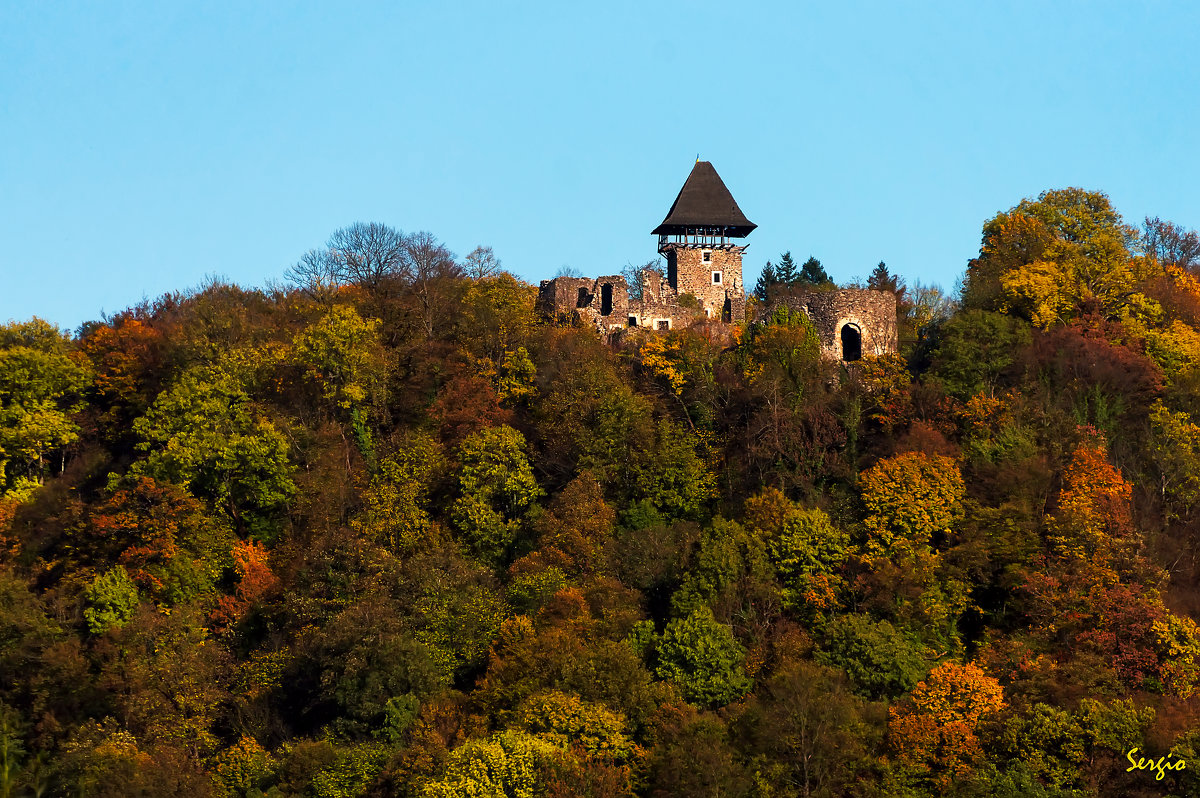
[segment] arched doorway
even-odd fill
[[[848,323],[842,326],[840,334],[841,339],[842,359],[847,362],[860,360],[862,356],[862,346],[861,333],[859,329],[856,325]]]

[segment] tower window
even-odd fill
[[[634,327],[638,326],[637,321],[637,316],[628,316],[628,322],[627,327]]]
[[[712,284],[718,285],[722,283],[722,272],[714,271],[712,274]]]
[[[656,329],[661,330],[670,330],[670,319],[661,319],[656,321]]]
[[[702,262],[707,263],[711,262],[711,255],[712,255],[711,251],[704,250],[706,251],[702,251]]]
[[[611,313],[613,304],[613,289],[611,283],[606,283],[602,285],[601,294],[601,315],[606,316]]]

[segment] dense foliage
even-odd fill
[[[534,313],[535,289],[505,272],[484,248],[460,264],[432,236],[361,224],[340,231],[290,270],[291,288],[252,292],[218,282],[136,307],[67,335],[36,319],[0,329],[0,796],[668,796],[1048,796],[1200,794],[1200,281],[1194,235],[1156,219],[1140,232],[1125,224],[1103,195],[1069,188],[1024,201],[985,224],[980,254],[969,266],[960,304],[878,266],[869,285],[900,295],[905,351],[848,365],[823,360],[807,318],[779,311],[765,323],[629,333],[609,343],[587,328],[549,325]],[[815,259],[797,272],[788,255],[783,283],[827,281]],[[1129,769],[1133,757],[1187,763],[1184,769]]]

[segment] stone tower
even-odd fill
[[[742,255],[746,247],[733,243],[732,239],[742,239],[756,227],[745,216],[710,162],[697,161],[663,222],[651,232],[659,237],[658,251],[667,259],[667,284],[678,295],[690,294],[698,299],[706,316],[725,322],[743,318],[745,306],[745,294],[742,276]]]

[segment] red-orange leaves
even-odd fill
[[[936,787],[943,789],[970,772],[983,753],[976,733],[981,721],[1003,708],[1003,691],[998,681],[987,675],[976,665],[945,662],[936,667],[913,691],[910,704],[890,708],[888,727],[890,741],[902,764],[928,776]]]

